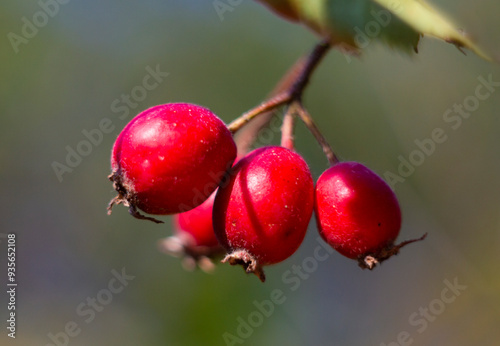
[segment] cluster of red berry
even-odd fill
[[[211,269],[210,259],[225,250],[226,255],[222,261],[242,265],[247,273],[255,273],[263,282],[265,278],[262,267],[280,262],[291,256],[301,245],[314,210],[319,232],[324,240],[340,253],[350,258],[357,259],[362,267],[371,269],[377,263],[390,257],[409,242],[393,245],[401,226],[401,214],[398,202],[392,190],[381,178],[360,163],[352,162],[336,162],[320,176],[315,187],[308,165],[301,156],[290,148],[279,146],[268,146],[256,149],[236,160],[237,152],[232,133],[224,123],[208,109],[192,104],[177,103],[156,106],[137,115],[119,135],[113,147],[111,160],[112,172],[110,176],[119,195],[110,202],[109,213],[113,204],[124,204],[135,217],[160,222],[154,218],[142,215],[139,210],[155,215],[176,214],[174,221],[176,235],[161,241],[162,249],[170,253],[184,256],[186,265],[192,267],[197,263],[204,269]]]

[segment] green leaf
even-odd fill
[[[423,1],[415,0],[373,0],[393,13],[409,26],[418,32],[424,35],[429,35],[455,45],[459,48],[464,47],[471,50],[484,59],[491,61],[491,57],[483,51],[460,31],[456,29],[456,26],[442,14],[428,4]]]
[[[427,3],[420,0],[256,0],[263,3],[285,18],[295,21],[300,21],[319,34],[324,37],[328,37],[332,43],[355,50],[363,47],[363,37],[367,37],[381,41],[391,46],[408,51],[412,50],[417,51],[417,47],[420,37],[426,35],[434,37],[456,45],[459,49],[463,47],[471,50],[484,59],[491,61],[490,57],[468,38],[446,17]]]

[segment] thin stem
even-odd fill
[[[255,117],[266,112],[271,111],[289,102],[291,97],[289,92],[283,92],[265,101],[258,106],[248,111],[232,122],[228,126],[228,128],[233,134],[243,127],[246,124]]]
[[[294,128],[296,116],[296,112],[295,108],[296,102],[293,102],[288,108],[283,118],[283,121],[281,129],[282,134],[281,141],[281,146],[290,150],[294,150]]]
[[[330,164],[330,165],[334,165],[339,162],[339,160],[331,147],[319,130],[317,126],[308,112],[301,103],[297,102],[297,108],[296,106],[297,113],[302,120],[320,145]]]

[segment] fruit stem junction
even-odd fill
[[[293,147],[293,132],[294,116],[298,115],[302,120],[318,142],[322,148],[331,166],[339,161],[331,147],[321,133],[310,115],[302,104],[302,96],[304,91],[310,80],[312,74],[318,66],[322,59],[330,49],[331,45],[327,40],[323,40],[315,46],[311,53],[307,57],[304,64],[301,58],[282,80],[281,88],[277,87],[271,97],[256,107],[246,112],[229,124],[228,129],[234,134],[238,131],[253,119],[259,115],[271,112],[282,106],[288,106],[283,122],[282,135],[282,146],[287,147]],[[287,76],[295,76],[292,84]],[[297,65],[300,69],[300,72],[295,72]],[[289,87],[281,92],[284,86]]]

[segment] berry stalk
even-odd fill
[[[300,102],[296,102],[297,106],[296,107],[297,113],[306,126],[310,131],[313,135],[318,143],[319,143],[331,166],[335,165],[339,162],[338,158],[324,136],[322,134],[309,113],[303,106]]]
[[[296,116],[295,106],[294,108],[295,103],[292,103],[288,108],[283,118],[283,121],[281,129],[282,134],[281,141],[281,146],[294,151],[294,128]]]

